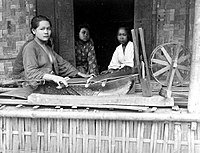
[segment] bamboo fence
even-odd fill
[[[40,110],[31,110],[24,108],[13,108],[9,109],[4,108],[3,110],[0,110],[0,153],[11,153],[9,152],[18,153],[200,153],[200,120],[199,115],[185,114],[164,114],[148,113],[116,112],[103,112],[71,111],[55,111],[50,110],[46,111]]]

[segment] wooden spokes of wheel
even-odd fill
[[[175,56],[177,51],[179,52],[178,55],[177,65],[175,73],[173,80],[172,86],[177,86],[181,85],[189,78],[190,68],[190,63],[191,61],[190,56],[191,58],[190,53],[187,48],[184,47],[184,46],[177,43],[166,43],[156,47],[153,51],[150,57],[150,68],[152,75],[156,81],[160,83],[161,85],[166,86],[168,85],[168,81],[170,76],[170,68],[172,67],[174,56]],[[179,45],[180,47],[177,46]]]

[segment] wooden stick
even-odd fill
[[[150,77],[148,63],[146,53],[145,44],[144,37],[144,33],[142,28],[139,28],[140,39],[141,43],[142,51],[142,55],[145,66],[145,78],[142,78],[145,80],[143,81],[145,85],[146,86],[144,90],[145,92],[145,96],[150,97],[152,96],[152,89],[150,81]]]
[[[172,62],[171,69],[169,75],[169,80],[167,80],[168,84],[167,89],[169,91],[171,91],[172,87],[173,81],[177,67],[178,62],[177,64],[178,60],[177,62],[178,58],[178,57],[180,50],[181,45],[179,43],[178,46],[176,50],[176,52],[174,56],[174,58]]]
[[[113,109],[128,110],[142,111],[146,111],[150,108],[149,107],[139,106],[125,106],[111,105],[80,105],[75,108],[82,107],[95,108],[99,108],[103,109],[101,108],[109,109]]]
[[[145,66],[146,70],[145,68],[146,72],[146,76],[149,82],[150,80],[150,76],[149,71],[147,58],[146,53],[145,45],[144,36],[144,32],[142,28],[139,28],[140,37],[142,49],[142,53],[144,60],[143,58]]]
[[[150,77],[144,78],[145,77],[141,75],[145,73],[142,73],[141,70],[141,65],[139,55],[139,47],[138,47],[139,45],[138,34],[137,30],[132,29],[131,31],[133,40],[135,57],[136,61],[136,65],[138,69],[140,84],[141,82],[142,92],[143,96],[148,97],[152,96],[151,86],[150,81]],[[148,66],[146,58],[145,48],[143,34],[143,32],[140,28],[140,35],[142,46],[143,54],[142,52],[143,57],[143,61],[145,59],[144,63],[145,62],[146,62],[145,65],[146,69],[146,73],[145,74],[149,75],[149,72],[147,72],[148,70]]]
[[[138,40],[137,31],[134,29],[131,30],[132,36],[134,47],[134,49],[135,53],[134,51],[136,63],[137,69],[138,67],[139,78],[141,78],[141,73],[140,64],[139,55]]]

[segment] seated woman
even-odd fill
[[[93,74],[97,75],[99,74],[96,57],[93,40],[90,38],[90,34],[88,25],[84,24],[86,25],[80,25],[77,30],[78,33],[77,36],[75,43],[75,50],[76,62],[76,66],[79,71],[83,73],[89,74]]]
[[[68,85],[67,81],[68,77],[73,77],[77,76],[84,77],[90,77],[90,75],[84,74],[79,71],[67,61],[65,60],[60,56],[50,47],[49,42],[51,34],[51,30],[52,26],[51,22],[47,17],[39,15],[40,16],[35,16],[31,21],[31,31],[34,37],[33,39],[26,43],[22,50],[19,53],[16,59],[16,61],[13,67],[13,73],[16,77],[17,74],[24,74],[24,76],[22,75],[20,76],[28,80],[33,88],[39,90],[40,87],[40,89],[52,81],[55,82],[54,88],[57,85],[61,85],[68,86]],[[44,80],[48,81],[44,85],[38,84],[38,80]]]
[[[134,48],[133,44],[130,40],[130,36],[128,28],[124,27],[120,27],[118,30],[117,37],[117,39],[120,44],[116,49],[113,54],[111,61],[108,67],[108,71],[111,72],[115,70],[126,69],[133,68],[134,66]]]

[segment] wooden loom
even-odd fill
[[[151,97],[152,95],[152,90],[150,81],[150,77],[148,64],[146,55],[145,46],[144,37],[144,33],[142,28],[140,28],[137,30],[136,29],[132,29],[131,31],[133,40],[135,55],[136,63],[137,69],[138,67],[139,78],[140,84],[141,82],[142,92],[143,96],[147,97]],[[140,47],[138,46],[141,46],[142,54],[140,55],[139,53]],[[138,31],[139,30],[139,34]]]

